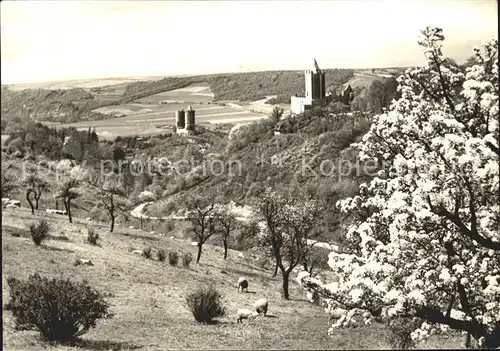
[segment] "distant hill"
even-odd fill
[[[82,120],[108,118],[108,116],[94,112],[97,108],[131,102],[152,95],[176,89],[183,88],[195,83],[207,83],[216,100],[256,101],[270,95],[287,95],[304,94],[304,79],[302,71],[268,71],[260,72],[174,77],[159,79],[152,77],[148,80],[126,79],[89,80],[46,83],[45,87],[59,87],[55,90],[45,89],[36,89],[18,90],[19,86],[12,88],[2,85],[2,131],[8,132],[7,124],[14,125],[29,117],[34,120],[56,122],[74,122]],[[352,70],[335,69],[326,71],[327,85],[338,86],[347,81],[354,75]],[[38,83],[27,87],[45,86]]]
[[[131,83],[124,92],[123,98],[128,100],[141,98],[147,96],[174,89],[182,88],[195,83],[208,83],[215,96],[215,100],[223,100],[254,101],[262,99],[270,95],[278,95],[282,94],[290,96],[297,94],[302,95],[305,93],[304,88],[304,75],[303,71],[264,71],[260,72],[225,74],[207,75],[187,77],[171,77],[160,80]],[[338,86],[348,81],[353,75],[354,71],[346,69],[335,69],[331,70],[325,70],[326,74],[326,82],[327,86]]]
[[[109,86],[119,85],[125,83],[129,83],[139,81],[160,79],[164,77],[144,76],[146,77],[135,77],[115,78],[83,79],[71,80],[57,81],[33,83],[23,83],[3,85],[2,86],[14,91],[30,89],[46,89],[50,90],[69,89],[79,88],[86,89]]]
[[[170,77],[145,77],[117,78],[40,83],[6,86],[2,85],[2,132],[7,133],[24,120],[30,118],[39,121],[58,122],[63,123],[110,118],[109,116],[94,111],[99,108],[133,102],[161,93],[187,87],[193,84],[207,84],[213,96],[214,101],[230,101],[251,102],[274,96],[268,103],[273,104],[288,104],[292,95],[304,96],[304,71],[264,71],[262,72],[236,73]],[[325,70],[327,91],[335,91],[347,82],[353,87],[367,88],[373,80],[393,75],[396,76],[403,72],[405,68],[384,68],[372,70],[331,69]]]

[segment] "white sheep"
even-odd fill
[[[237,323],[242,323],[242,320],[245,319],[252,319],[256,318],[259,314],[259,313],[246,309],[238,309],[237,312]]]
[[[259,314],[263,313],[263,314],[265,317],[268,309],[268,300],[265,298],[261,298],[254,303],[254,307],[255,307],[257,313]]]
[[[325,308],[326,313],[327,311],[328,317],[328,324],[329,326],[332,321],[333,320],[337,320],[346,315],[348,311],[342,308],[329,309]]]
[[[248,280],[244,277],[240,277],[238,280],[238,291],[244,292],[242,291],[246,290],[244,291],[248,292]]]

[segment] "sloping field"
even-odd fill
[[[111,319],[98,322],[97,327],[83,336],[81,342],[74,346],[53,345],[59,350],[100,350],[137,349],[141,350],[196,349],[389,349],[384,337],[386,332],[383,325],[377,323],[348,330],[339,330],[331,337],[327,335],[326,317],[322,309],[305,301],[302,290],[294,281],[290,281],[291,301],[283,300],[280,295],[281,277],[272,278],[271,270],[255,267],[251,262],[237,259],[238,251],[230,250],[227,262],[222,259],[222,249],[205,244],[200,264],[193,263],[190,268],[173,267],[156,260],[156,251],[160,248],[170,251],[195,254],[196,249],[186,241],[169,238],[171,234],[157,236],[119,226],[113,234],[108,233],[100,223],[93,224],[100,236],[101,247],[85,244],[86,225],[77,217],[74,224],[69,224],[66,217],[43,215],[32,216],[26,209],[3,210],[2,227],[2,294],[4,302],[9,300],[8,277],[25,278],[35,272],[47,277],[68,278],[74,281],[87,280],[93,287],[110,295],[111,311],[115,316]],[[222,293],[228,314],[216,325],[198,325],[185,305],[185,296],[197,288],[212,284]],[[41,350],[51,346],[41,342],[36,332],[14,330],[14,322],[11,313],[3,310],[3,347],[7,350]],[[252,308],[253,302],[265,296],[269,302],[269,316],[236,324],[235,313],[237,308]],[[54,238],[46,241],[42,247],[36,247],[28,237],[27,224],[43,218],[47,219]],[[459,347],[456,339],[445,340],[436,338],[422,347]],[[241,275],[249,278],[249,293],[237,293],[236,282]],[[149,260],[132,253],[131,249],[141,249],[152,247],[154,259]],[[73,266],[76,258],[90,259],[94,266]],[[20,237],[11,236],[16,232]]]
[[[107,114],[116,113],[123,113],[128,116],[139,115],[142,117],[153,113],[157,114],[160,113],[171,112],[175,113],[175,111],[188,108],[189,104],[185,103],[152,104],[147,104],[131,103],[129,104],[123,104],[115,106],[107,106],[94,110],[94,111]],[[228,107],[217,105],[209,105],[191,104],[191,107],[198,112],[205,114],[209,111],[215,111],[212,113],[225,112],[231,112]]]
[[[357,88],[355,87],[368,88],[374,80],[378,79],[382,79],[382,77],[376,76],[377,75],[358,73],[354,73],[354,77],[349,80],[346,84],[349,84],[353,89]]]
[[[99,110],[108,113],[123,113],[128,115],[126,117],[105,119],[107,120],[85,121],[58,125],[59,128],[64,127],[74,127],[78,129],[86,129],[94,126],[100,138],[113,139],[120,136],[143,135],[165,133],[165,129],[157,128],[160,126],[171,125],[173,128],[175,124],[175,111],[188,108],[189,104],[161,104],[157,105],[139,104],[125,104],[123,105],[105,107]],[[234,123],[255,121],[263,118],[267,118],[267,115],[254,112],[249,112],[248,110],[216,105],[199,105],[192,104],[192,108],[196,110],[196,124],[211,123]]]
[[[163,101],[172,102],[190,102],[192,103],[209,102],[213,101],[214,95],[211,91],[208,83],[197,83],[184,88],[181,88],[163,92],[145,97],[136,101],[142,103],[155,104],[159,103]]]
[[[120,84],[98,87],[91,89],[93,94],[97,100],[118,100],[122,96],[130,82],[125,82]]]
[[[290,104],[276,104],[274,105],[265,103],[272,98],[277,96],[275,95],[273,96],[267,96],[266,98],[251,102],[242,102],[237,104],[241,106],[241,107],[250,110],[254,111],[268,115],[270,115],[276,106],[284,109],[284,113],[286,114],[290,109]]]
[[[124,137],[131,136],[141,136],[162,134],[167,132],[171,132],[173,130],[171,129],[160,128],[165,124],[144,123],[146,124],[134,125],[116,125],[108,127],[95,127],[96,133],[100,139],[113,140],[118,136]],[[77,130],[86,130],[88,127],[78,127]],[[173,128],[173,122],[171,127]]]

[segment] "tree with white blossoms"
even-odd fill
[[[306,243],[311,231],[314,227],[315,221],[321,209],[321,204],[315,200],[311,200],[304,202],[294,199],[286,199],[269,188],[264,195],[257,202],[255,206],[255,220],[261,222],[265,223],[265,228],[259,232],[258,237],[259,245],[265,247],[271,247],[276,263],[282,274],[282,293],[284,299],[289,299],[289,277],[291,272],[299,263],[303,262],[313,245]]]
[[[317,290],[331,306],[340,305],[350,311],[362,311],[366,322],[374,316],[393,317],[417,317],[425,322],[411,334],[414,340],[420,341],[437,332],[455,329],[471,335],[485,348],[500,347],[500,298],[499,123],[497,40],[491,41],[475,51],[477,63],[462,73],[459,68],[448,65],[441,50],[444,37],[441,29],[427,27],[419,44],[425,49],[426,64],[406,71],[398,80],[401,99],[393,102],[388,112],[375,117],[370,130],[355,147],[359,148],[361,157],[377,159],[386,166],[369,184],[361,185],[359,195],[340,201],[337,205],[349,218],[346,253],[329,253],[329,265],[339,276],[339,283],[326,285],[302,272],[297,278],[305,287]],[[333,327],[351,325],[354,313],[349,313]]]

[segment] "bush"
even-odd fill
[[[165,261],[166,257],[166,253],[164,249],[159,249],[157,253],[157,256],[158,260],[162,262]]]
[[[222,296],[214,287],[203,287],[190,294],[186,297],[186,302],[195,319],[199,323],[211,323],[215,317],[225,317],[226,311],[222,304]]]
[[[38,246],[41,245],[42,240],[46,238],[49,231],[49,227],[47,221],[43,220],[37,225],[33,223],[30,226],[30,231],[33,242]]]
[[[143,254],[142,254],[145,258],[150,259],[152,258],[152,251],[150,247],[148,247],[143,250]]]
[[[97,245],[97,240],[98,242],[99,237],[98,233],[95,232],[94,228],[90,227],[88,228],[87,241],[87,242],[91,244],[92,245]]]
[[[172,266],[176,266],[179,260],[179,256],[177,252],[175,251],[169,251],[168,256],[169,264]]]
[[[5,308],[13,313],[17,330],[37,330],[46,340],[55,341],[71,341],[86,333],[91,328],[95,328],[97,319],[113,317],[108,311],[109,305],[104,299],[104,295],[90,287],[86,282],[81,283],[68,280],[43,278],[34,273],[26,282],[11,277],[7,279],[10,290],[10,300]]]
[[[388,332],[386,335],[387,340],[393,349],[400,349],[405,350],[409,349],[414,348],[415,344],[411,337],[411,332],[418,328],[422,322],[421,320],[406,317],[402,317],[390,320],[386,323]]]
[[[191,253],[186,253],[183,255],[182,262],[183,266],[187,268],[189,268],[191,261],[192,263],[193,257]]]

